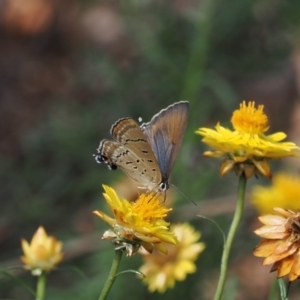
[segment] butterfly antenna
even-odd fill
[[[164,192],[156,191],[155,194],[154,193],[153,197],[151,197],[148,201],[148,203],[160,193],[163,193],[164,195],[164,200],[163,201],[165,204],[166,200],[166,190],[162,191]]]
[[[159,192],[157,190],[154,195],[148,200],[148,203],[154,198],[158,195]],[[148,194],[149,194],[153,191],[149,191],[147,192],[145,193]]]
[[[192,203],[196,206],[198,205],[194,202],[194,201],[189,198],[179,189],[173,184],[171,184],[183,197]]]

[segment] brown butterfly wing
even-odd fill
[[[107,140],[101,140],[98,150],[98,161],[108,163],[106,164],[112,168],[119,167],[130,177],[137,182],[143,187],[152,190],[160,184],[162,178],[158,164],[151,148],[147,141],[147,140],[138,123],[131,118],[124,118],[117,121],[111,128],[111,133],[115,141]]]

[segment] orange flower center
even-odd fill
[[[269,127],[268,118],[263,111],[264,106],[260,104],[256,110],[255,105],[255,101],[250,101],[247,106],[244,100],[240,105],[240,109],[235,111],[232,116],[231,121],[235,130],[241,133],[256,134],[261,134],[266,131]]]
[[[148,222],[153,223],[157,220],[166,217],[168,212],[172,210],[171,208],[166,208],[164,204],[164,203],[159,196],[154,193],[149,193],[151,194],[141,194],[137,200],[137,201],[133,203],[132,212],[142,217],[143,220]]]

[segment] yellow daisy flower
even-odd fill
[[[279,278],[288,275],[290,281],[294,281],[300,277],[300,226],[299,228],[300,220],[300,212],[294,212],[290,210],[286,210],[281,208],[273,208],[280,215],[268,215],[260,216],[259,220],[265,225],[254,231],[258,236],[265,238],[256,248],[254,251],[254,255],[258,257],[265,257],[262,265],[268,265],[272,263],[271,272],[277,271],[277,278]]]
[[[255,109],[255,101],[250,101],[247,105],[244,100],[240,105],[240,109],[235,111],[232,116],[231,121],[234,131],[228,129],[223,127],[218,123],[214,130],[209,128],[199,128],[196,133],[203,136],[203,142],[216,149],[212,151],[206,151],[203,156],[214,157],[225,157],[220,170],[222,176],[226,174],[231,170],[234,169],[238,175],[244,173],[247,178],[251,177],[254,173],[258,173],[269,178],[272,176],[270,168],[267,161],[269,159],[276,159],[291,156],[298,156],[297,152],[300,148],[291,142],[282,142],[286,137],[286,133],[279,132],[269,135],[264,134],[269,128],[268,118],[263,111],[264,106],[260,105]]]
[[[24,239],[21,240],[21,244],[24,254],[21,258],[22,262],[25,264],[24,268],[31,270],[33,275],[40,275],[42,271],[49,271],[55,268],[57,264],[61,262],[63,258],[62,249],[62,243],[52,236],[48,236],[43,227],[39,227],[35,234],[34,234],[30,244]]]
[[[195,231],[193,227],[186,223],[182,224],[172,225],[170,229],[175,233],[178,239],[178,244],[176,245],[167,244],[168,252],[167,256],[155,251],[150,255],[145,253],[143,256],[145,264],[140,267],[139,271],[146,276],[143,280],[148,286],[149,291],[152,292],[157,291],[161,293],[165,292],[169,288],[173,288],[175,284],[175,281],[182,281],[186,278],[187,274],[194,273],[196,269],[195,261],[200,253],[204,250],[206,244],[197,242],[201,236],[200,232]]]
[[[95,214],[113,227],[113,229],[105,232],[102,239],[112,239],[115,245],[116,249],[125,249],[128,256],[133,256],[142,245],[148,252],[152,253],[154,247],[165,254],[167,253],[167,249],[163,242],[168,243],[175,244],[178,242],[174,233],[169,230],[169,224],[163,218],[173,209],[164,207],[164,203],[158,194],[141,194],[135,202],[130,202],[124,199],[120,199],[114,190],[107,186],[103,185],[105,192],[103,194],[114,215],[113,219],[101,211],[94,211]]]
[[[252,195],[252,202],[257,209],[261,214],[272,213],[274,207],[280,207],[286,209],[290,209],[296,211],[300,209],[300,177],[298,176],[285,173],[277,173],[274,177],[272,181],[272,185],[270,187],[256,186],[253,188]]]

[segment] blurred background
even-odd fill
[[[0,178],[1,185],[0,234],[0,270],[21,265],[20,238],[30,239],[40,224],[48,232],[64,242],[65,261],[48,278],[47,299],[97,299],[108,273],[113,255],[112,244],[100,240],[108,226],[90,212],[96,209],[106,210],[102,193],[102,184],[113,185],[123,197],[134,198],[136,190],[120,171],[110,171],[103,165],[97,164],[93,157],[101,139],[110,137],[109,129],[117,119],[128,116],[146,121],[163,108],[179,100],[189,100],[191,109],[188,127],[171,179],[172,183],[189,198],[198,203],[197,208],[172,187],[169,194],[174,208],[169,221],[176,222],[188,221],[200,231],[206,248],[197,261],[198,270],[164,294],[150,293],[134,274],[119,277],[108,299],[212,299],[218,276],[222,245],[222,236],[211,222],[196,217],[196,213],[211,217],[225,229],[229,226],[234,208],[237,178],[233,173],[221,179],[219,175],[219,161],[201,157],[206,148],[194,132],[199,127],[214,127],[219,120],[224,126],[229,126],[232,112],[242,100],[253,100],[264,105],[271,122],[270,132],[285,131],[291,141],[300,144],[300,107],[299,102],[300,80],[300,1],[260,0],[171,0],[167,1],[149,0],[105,1],[85,0],[1,0],[0,5]],[[262,300],[267,298],[273,276],[269,274],[269,267],[261,267],[262,259],[252,257],[252,251],[259,240],[251,231],[258,227],[256,211],[247,200],[244,217],[233,247],[227,289],[224,299]],[[0,274],[0,299],[33,299],[24,287],[11,278]],[[299,161],[295,159],[272,163],[272,171],[283,168],[299,170]],[[121,270],[138,269],[142,259],[137,255],[132,258],[123,258]],[[35,287],[35,279],[21,268],[11,272]],[[299,282],[291,286],[290,299],[298,299]],[[249,192],[253,184],[266,184],[268,180],[251,178],[248,187]]]

